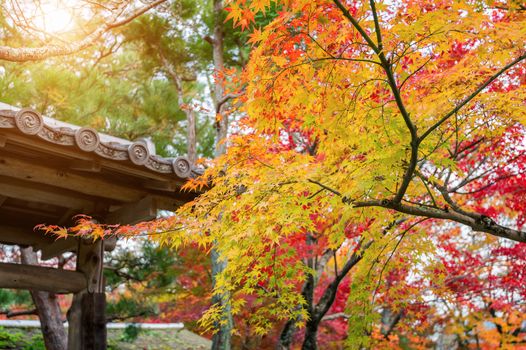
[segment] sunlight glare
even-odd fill
[[[74,20],[72,13],[62,1],[49,1],[45,2],[42,2],[39,9],[40,15],[35,18],[35,23],[38,28],[46,32],[55,34],[67,32],[73,28]]]

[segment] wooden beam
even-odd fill
[[[77,209],[81,212],[92,212],[95,206],[94,202],[86,199],[79,195],[71,192],[63,191],[55,187],[43,185],[38,185],[19,180],[14,179],[0,175],[0,195],[39,203],[50,204],[66,208],[70,208]]]
[[[100,162],[93,160],[74,160],[76,161],[71,161],[69,167],[71,170],[75,170],[89,172],[97,173],[101,172],[101,167]]]
[[[117,243],[117,237],[115,236],[112,236],[104,238],[103,243],[104,250],[105,252],[109,252],[113,251],[116,247]]]
[[[55,241],[53,237],[47,236],[40,232],[34,232],[31,230],[27,230],[5,225],[0,225],[0,242],[4,244],[13,244],[27,246],[43,246],[51,244]]]
[[[82,349],[85,350],[103,350],[107,349],[107,336],[105,311],[106,307],[106,302],[105,293],[101,292],[94,293],[83,293],[81,302],[82,314],[82,323],[84,327],[81,329]]]
[[[39,216],[41,217],[56,218],[56,213],[53,213],[48,211],[44,211],[40,209],[36,209],[27,207],[22,207],[7,205],[3,205],[2,207],[5,211],[26,214],[27,217]]]
[[[148,221],[156,218],[157,214],[157,201],[154,197],[150,196],[146,196],[146,197],[137,202],[124,205],[120,208],[108,214],[103,223],[110,224],[134,224],[139,222]]]
[[[43,245],[45,246],[37,246],[36,249],[41,249],[41,260],[48,260],[60,255],[66,252],[73,252],[77,251],[78,245],[78,238],[74,237],[64,238],[58,239],[51,244]]]
[[[168,192],[174,192],[180,188],[180,184],[179,184],[175,181],[164,181],[152,180],[148,180],[143,182],[144,187],[150,189],[163,191]]]
[[[46,267],[7,263],[0,263],[0,288],[21,289],[25,289],[46,291],[54,293],[75,293],[81,291],[86,288],[87,284],[86,278],[83,273],[75,271],[62,270]]]
[[[109,181],[95,177],[91,174],[81,175],[65,170],[62,171],[58,169],[11,157],[0,155],[0,175],[6,176],[39,184],[51,185],[57,187],[97,197],[108,198],[119,201],[129,202],[138,200],[145,196],[145,192],[126,186],[121,185],[116,181]]]
[[[166,197],[167,196],[156,196],[157,205],[157,209],[159,210],[163,210],[174,211],[187,202],[187,200],[182,199]],[[188,199],[189,202],[191,200],[189,199]]]

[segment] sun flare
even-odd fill
[[[42,3],[39,7],[39,15],[35,19],[35,25],[40,29],[46,32],[55,34],[67,32],[73,28],[74,22],[74,18],[71,10],[65,5],[63,1],[48,1]]]

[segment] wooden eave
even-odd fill
[[[37,112],[27,109],[20,110],[1,104],[0,109],[0,243],[40,247],[56,245],[51,237],[44,237],[40,232],[33,232],[33,227],[40,223],[66,225],[72,225],[71,218],[77,214],[89,215],[103,223],[128,224],[155,218],[157,210],[173,210],[194,198],[196,193],[181,191],[181,187],[187,179],[195,175],[195,170],[185,157],[170,159],[155,155],[153,146],[146,140],[130,141],[109,136],[90,128],[79,127],[43,117]],[[76,243],[70,243],[69,247],[52,250],[57,253],[71,249]]]

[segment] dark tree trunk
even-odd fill
[[[313,316],[315,280],[313,275],[309,274],[302,288],[302,295],[306,302],[304,306],[307,312],[308,317],[310,322]],[[277,346],[277,350],[289,350],[292,343],[293,339],[296,329],[295,324],[300,320],[296,319],[292,319],[287,321],[280,335],[279,342]],[[307,267],[314,269],[316,268],[314,260],[310,258],[306,260]],[[308,234],[306,241],[307,245],[312,245],[313,241],[312,237]]]
[[[334,279],[327,287],[316,305],[314,305],[313,295],[315,287],[315,283],[314,276],[310,275],[305,283],[303,287],[302,294],[306,301],[306,309],[309,319],[306,324],[304,340],[302,346],[302,350],[310,350],[317,349],[317,334],[318,328],[324,317],[334,302],[339,285],[343,279],[356,264],[362,259],[362,254],[356,251],[337,274]],[[296,320],[289,320],[285,325],[280,336],[279,343],[277,347],[278,350],[289,350],[292,342],[295,330],[294,327]],[[372,241],[362,248],[366,249],[372,244]],[[307,265],[312,268],[310,260]]]
[[[47,350],[67,350],[67,335],[62,320],[62,315],[56,295],[51,293],[40,291],[31,290],[30,292],[38,314],[41,324],[41,329],[45,345]],[[37,265],[37,254],[30,248],[21,248],[21,259],[22,263],[30,265]]]
[[[303,293],[306,303],[305,307],[308,313],[309,320],[308,318],[306,325],[304,343],[303,341],[302,349],[307,350],[312,350],[317,349],[317,341],[316,337],[318,324],[319,322],[316,318],[314,304],[314,298],[315,280],[313,274],[309,274],[306,281],[306,285],[304,286]],[[309,258],[307,264],[312,269],[316,269],[315,263],[312,258]],[[313,241],[310,235],[307,239],[307,244],[312,245]]]
[[[296,329],[294,320],[288,320],[284,326],[280,335],[279,342],[276,348],[276,350],[289,350],[292,343],[293,337]]]
[[[308,324],[311,322],[307,322],[305,333],[304,341],[302,346],[302,350],[317,350],[317,332],[319,323]]]

